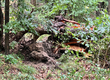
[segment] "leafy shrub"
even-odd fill
[[[34,14],[30,14],[32,10],[32,8],[30,8],[30,6],[26,3],[24,3],[24,0],[22,0],[19,6],[18,5],[18,9],[12,8],[11,7],[10,18],[11,19],[7,25],[4,25],[4,29],[6,29],[5,33],[6,31],[7,33],[10,29],[11,31],[11,32],[16,34],[16,33],[20,31],[24,31],[28,30],[28,31],[33,33],[37,35],[39,34],[34,30],[37,26],[37,23],[34,23],[35,20],[36,22],[35,13]]]
[[[16,59],[11,53],[10,55],[6,55],[5,57],[5,61],[9,63],[16,64],[18,63],[18,59]]]
[[[95,54],[94,57],[94,59],[98,60],[95,62],[98,62],[98,65],[100,63],[104,68],[105,66],[106,61],[107,63],[107,65],[110,60],[110,58],[108,56],[110,55],[109,52],[110,46],[109,48],[110,40],[110,35],[109,37],[110,31],[110,26],[109,28],[110,24],[109,25],[110,21],[110,17],[107,13],[107,10],[101,12],[102,15],[98,16],[100,17],[95,17],[97,18],[93,20],[89,18],[90,24],[92,27],[93,25],[96,26],[91,34],[94,34],[92,38],[95,36],[96,36],[96,41],[95,39],[90,39],[93,40],[91,45],[90,43],[90,48],[91,52]]]
[[[10,46],[13,50],[14,48],[17,43],[16,41],[12,41],[10,44]]]
[[[69,16],[69,19],[72,15],[72,18],[77,17],[79,17],[78,21],[82,19],[83,17],[87,17],[86,16],[91,14],[91,12],[93,12],[99,9],[97,8],[98,0],[96,0],[92,1],[94,0],[89,0],[89,2],[86,0],[79,0],[81,1],[75,0],[59,0],[61,1],[57,0],[50,0],[52,1],[48,1],[48,3],[46,3],[42,6],[37,9],[39,12],[42,12],[40,13],[44,15],[42,16],[48,17],[46,16],[53,17],[56,15],[60,15],[60,13],[64,15],[64,16],[68,18]]]

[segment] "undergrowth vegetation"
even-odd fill
[[[98,64],[90,60],[86,60],[86,58],[80,58],[79,56],[79,58],[75,56],[71,56],[66,54],[66,55],[64,54],[63,56],[58,59],[60,66],[61,67],[63,71],[56,69],[51,69],[47,71],[48,73],[47,72],[47,77],[45,78],[51,78],[59,80],[81,80],[89,79],[100,80],[98,79],[103,80],[109,80],[110,78],[110,70],[104,69],[105,68],[100,68]],[[37,72],[40,71],[31,66],[26,65],[23,63],[22,62],[22,58],[21,60],[15,57],[15,55],[10,55],[14,58],[12,59],[16,59],[18,60],[17,64],[7,64],[4,59],[5,59],[5,55],[1,54],[0,57],[0,62],[1,60],[0,67],[1,71],[0,73],[5,73],[3,74],[4,75],[0,74],[0,78],[3,80],[7,79],[10,80],[37,80],[35,79],[40,80],[34,76],[36,75],[40,75],[41,73]],[[41,69],[46,71],[45,67],[41,67],[43,68]],[[12,63],[11,60],[10,62]]]
[[[8,55],[6,55],[6,56],[2,54],[0,54],[0,62],[1,60],[0,65],[0,71],[1,69],[0,74],[1,72],[0,77],[2,80],[8,80],[6,79],[11,80],[36,80],[34,76],[32,75],[36,73],[36,69],[33,67],[26,65],[22,63],[23,58],[22,59],[23,56],[23,54],[21,58],[20,56],[21,56],[21,53],[19,57],[19,55],[14,54]]]
[[[55,42],[58,46],[59,45],[63,47],[68,48],[71,46],[67,46],[63,43],[68,42],[71,37],[78,40],[78,42],[82,41],[81,45],[84,45],[89,48],[88,53],[92,54],[91,58],[84,57],[80,57],[78,51],[74,52],[70,50],[66,50],[58,60],[61,68],[64,70],[59,70],[55,69],[48,71],[47,76],[47,78],[52,77],[53,79],[60,80],[86,80],[84,79],[93,80],[91,79],[98,80],[110,80],[110,52],[110,17],[108,14],[107,7],[106,7],[100,11],[100,16],[96,16],[95,12],[100,10],[97,5],[98,5],[98,2],[103,1],[105,2],[105,6],[109,6],[107,0],[56,0],[46,0],[48,2],[45,2],[45,0],[39,0],[36,2],[38,3],[36,7],[31,4],[30,3],[30,2],[25,0],[21,0],[17,8],[10,6],[11,7],[10,12],[10,21],[8,24],[4,25],[4,33],[9,32],[14,33],[14,35],[21,31],[26,31],[32,33],[36,35],[40,35],[39,34],[35,29],[36,28],[43,28],[48,31],[46,32],[50,32],[54,33],[54,37],[56,37],[59,39]],[[0,79],[5,80],[9,79],[10,80],[36,80],[35,75],[39,74],[37,69],[31,66],[25,65],[23,62],[24,58],[25,59],[23,55],[19,54],[12,53],[7,55],[0,54]],[[61,15],[68,19],[75,20],[81,24],[84,24],[84,30],[80,30],[79,29],[77,33],[72,33],[69,31],[70,29],[66,27],[66,32],[61,35],[60,32],[51,27],[54,23],[53,18],[58,15]],[[17,43],[16,41],[12,41],[10,44],[11,50],[12,48],[13,50]],[[38,39],[39,42],[43,40],[46,37],[51,36],[47,34],[42,36]],[[75,26],[72,24],[67,23],[67,25],[71,26]],[[92,27],[95,26],[93,30],[90,30],[91,26]],[[80,39],[77,38],[80,37]],[[87,40],[91,39],[90,40],[90,41]],[[81,53],[84,54],[86,53]]]
[[[61,79],[68,80],[86,80],[87,79],[92,80],[90,79],[97,80],[109,80],[110,76],[109,78],[110,72],[110,70],[108,70],[101,68],[94,62],[90,60],[83,59],[75,57],[76,56],[73,57],[69,56],[67,61],[63,62],[61,66],[63,68],[64,72],[62,74],[61,71],[57,71],[59,72],[58,75],[59,77],[60,75],[60,79],[58,80],[63,80]],[[61,59],[63,58],[60,58],[61,62],[62,60]]]

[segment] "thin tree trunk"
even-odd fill
[[[97,11],[96,12],[96,16],[100,16],[101,13],[99,12],[101,11],[105,8],[104,3],[105,2],[99,2],[98,6],[99,10]]]
[[[9,21],[9,0],[5,0],[5,23],[6,25]],[[5,33],[5,54],[9,54],[9,30],[4,30],[8,32]]]
[[[108,13],[110,16],[110,0],[108,0]]]
[[[3,49],[3,15],[1,5],[1,0],[0,1],[0,51],[4,50]]]

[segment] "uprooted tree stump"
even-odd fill
[[[10,51],[10,53],[19,53],[19,51],[25,56],[25,60],[35,60],[37,62],[42,62],[48,64],[54,65],[55,68],[59,68],[60,69],[57,64],[57,61],[53,59],[58,58],[61,56],[58,54],[54,54],[52,50],[54,50],[52,48],[53,44],[50,42],[49,44],[48,39],[46,41],[42,42],[37,42],[34,40],[35,38],[33,34],[31,34],[27,36],[26,37],[26,33],[18,42],[17,44],[16,42],[16,44],[13,50],[12,48]]]
[[[9,36],[13,38],[10,39],[10,42],[14,40],[17,42],[18,42],[14,48],[15,49],[11,49],[10,52],[11,53],[19,53],[19,50],[25,57],[25,59],[30,60],[28,59],[33,59],[37,61],[44,62],[48,64],[52,64],[56,66],[54,67],[58,67],[58,65],[56,63],[57,61],[53,59],[56,59],[60,57],[64,52],[66,49],[67,48],[62,48],[61,46],[55,51],[55,47],[53,49],[53,46],[58,46],[59,45],[52,43],[57,41],[62,42],[62,40],[59,41],[58,38],[56,38],[54,37],[55,33],[51,32],[49,32],[43,28],[36,28],[35,30],[40,34],[38,35],[32,34],[27,37],[24,35],[29,31],[22,31],[17,33],[17,35],[15,35],[11,33],[10,33],[11,35]],[[70,45],[70,49],[69,47],[68,49],[75,51],[79,50],[82,51],[82,52],[86,50],[87,49],[78,45],[81,43],[82,43],[80,40],[79,44],[75,38],[74,40],[71,34],[68,35],[70,36],[68,40],[66,40],[68,41],[63,44],[68,45]],[[65,26],[69,27],[64,23],[60,22],[59,21],[57,25],[56,23],[53,27],[52,25],[52,28],[56,27],[57,29],[57,31],[58,29],[60,33],[58,35],[62,36],[65,31],[64,32],[60,32],[62,28],[63,30],[65,27]],[[42,34],[49,34],[51,35],[47,38],[48,39],[42,42],[38,42],[36,41],[40,35],[44,35]],[[82,31],[86,33],[87,35],[88,33],[88,31],[84,30],[82,30],[82,28],[75,29],[72,27],[70,27],[70,32],[73,33],[77,34],[80,31]],[[77,22],[64,19],[64,21],[69,22],[76,23],[78,25],[80,24],[78,23]],[[79,34],[78,39],[82,39],[80,38],[81,34],[80,36]],[[63,18],[60,20],[63,21]],[[63,27],[63,28],[60,27],[64,26]],[[77,45],[75,45],[76,43]],[[54,50],[55,52],[54,54]]]

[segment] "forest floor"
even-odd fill
[[[3,80],[110,80],[110,69],[105,69],[100,67],[93,61],[92,60],[81,57],[75,57],[77,56],[63,54],[60,58],[56,60],[59,65],[58,67],[54,67],[53,65],[49,64],[48,65],[45,61],[40,62],[32,59],[27,60],[26,58],[26,61],[24,56],[20,54],[11,54],[6,57],[5,55],[1,54],[0,55],[0,79]],[[13,63],[15,64],[12,64]]]

